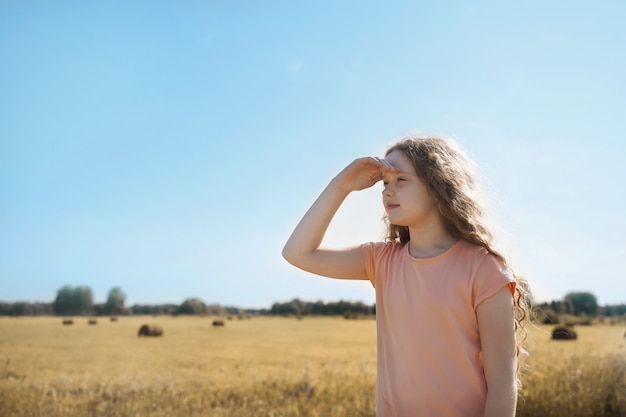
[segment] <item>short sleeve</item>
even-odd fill
[[[376,274],[375,249],[376,243],[371,242],[361,245],[362,253],[363,251],[364,264],[367,276],[371,283],[373,287],[376,287]]]
[[[508,287],[513,297],[516,286],[516,282],[512,272],[503,262],[493,255],[487,254],[483,259],[475,273],[473,287],[473,305],[475,309],[484,300],[494,295],[504,287]]]
[[[382,282],[386,279],[386,275],[389,270],[390,264],[393,262],[394,256],[398,254],[399,245],[391,242],[371,242],[361,245],[362,248],[366,274],[368,278],[374,287],[380,287]]]

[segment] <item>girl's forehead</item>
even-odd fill
[[[385,158],[386,161],[395,168],[399,169],[399,170],[411,173],[415,172],[413,165],[409,159],[404,153],[398,150],[394,150],[388,154]]]

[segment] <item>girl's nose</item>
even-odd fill
[[[382,192],[383,196],[389,196],[393,195],[393,192],[390,186],[387,184],[386,186],[385,184]]]

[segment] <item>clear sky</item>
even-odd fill
[[[355,157],[383,154],[387,146],[406,132],[438,133],[454,137],[481,167],[500,241],[517,270],[529,280],[537,301],[560,299],[569,291],[591,291],[602,305],[626,302],[626,281],[622,262],[626,257],[626,139],[626,3],[619,1],[475,1],[425,2],[237,0],[67,2],[1,0],[0,9],[0,301],[51,301],[63,285],[92,287],[96,302],[104,302],[111,287],[119,286],[128,295],[127,304],[179,302],[196,296],[206,302],[260,309],[296,297],[306,300],[375,302],[371,284],[325,279],[298,271],[284,261],[279,253],[292,228],[329,180]],[[350,197],[329,230],[327,245],[353,245],[382,238],[380,186]]]

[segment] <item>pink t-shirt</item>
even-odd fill
[[[377,339],[377,417],[437,416],[454,417],[461,416],[474,417],[483,415],[486,397],[486,389],[476,311],[477,306],[484,300],[508,285],[512,293],[516,286],[511,272],[498,259],[481,248],[460,240],[444,253],[433,258],[417,259],[409,255],[408,246],[389,242],[367,243],[362,246],[368,277],[376,289]]]

